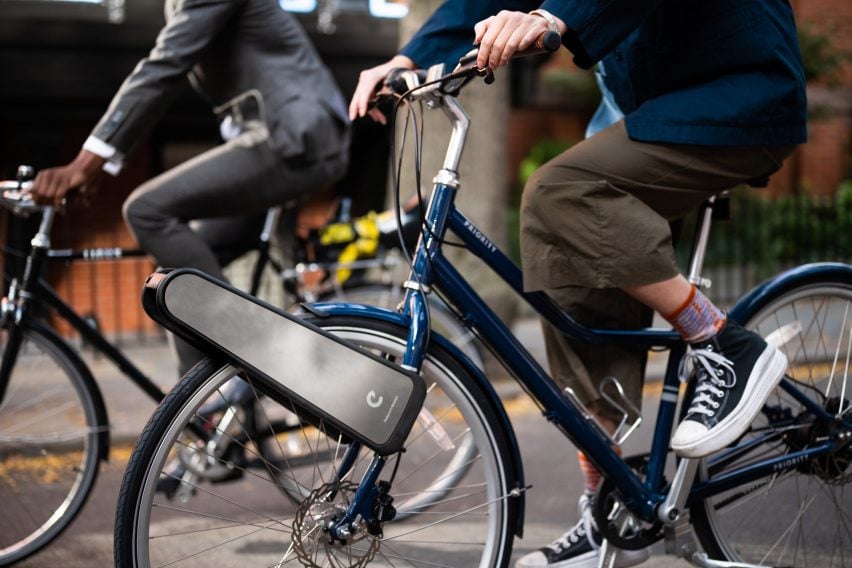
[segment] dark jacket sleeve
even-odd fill
[[[142,135],[157,122],[180,91],[184,78],[232,15],[242,4],[244,0],[183,0],[158,35],[155,45],[147,57],[141,60],[119,88],[108,109],[90,135],[111,145],[123,154],[127,154]]]
[[[541,7],[563,20],[569,28],[569,32],[563,37],[563,44],[574,53],[576,63],[583,68],[590,68],[618,46],[636,29],[640,26],[648,15],[660,4],[663,0],[545,0]]]
[[[444,62],[451,68],[456,64],[459,58],[473,48],[474,32],[475,24],[502,10],[528,11],[536,8],[539,2],[518,0],[484,1],[480,0],[446,0],[432,15],[400,52],[414,61],[419,67],[424,68],[434,64]]]

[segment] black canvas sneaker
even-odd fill
[[[597,568],[599,563],[600,549],[602,538],[598,532],[593,519],[591,508],[591,500],[584,494],[579,501],[580,519],[576,525],[558,539],[549,545],[522,557],[515,563],[515,568]],[[647,560],[650,555],[650,548],[638,550],[619,550],[616,555],[614,568],[625,568],[639,564]]]
[[[680,456],[690,458],[703,457],[718,451],[732,443],[744,432],[760,411],[768,397],[784,376],[788,360],[776,347],[768,343],[755,333],[745,330],[735,322],[728,320],[722,330],[711,340],[693,345],[681,362],[680,377],[697,381],[687,414],[676,430],[671,442],[672,449]]]

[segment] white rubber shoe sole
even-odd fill
[[[678,427],[671,441],[671,447],[679,456],[687,458],[698,458],[707,456],[724,448],[736,440],[748,427],[758,414],[771,393],[784,377],[788,362],[784,354],[771,344],[767,344],[766,348],[756,362],[746,384],[746,388],[738,405],[730,414],[710,430],[696,421],[684,421]]]
[[[598,568],[599,564],[600,550],[594,550],[565,561],[549,564],[544,554],[537,552],[531,553],[516,561],[515,568]],[[637,550],[617,550],[613,568],[628,568],[645,562],[650,556],[650,547]]]

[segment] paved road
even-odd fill
[[[120,379],[110,364],[102,358],[96,359],[87,356],[99,381],[108,406],[115,439],[110,462],[104,465],[94,492],[78,519],[52,546],[18,565],[22,568],[36,568],[57,565],[69,568],[96,568],[112,566],[112,538],[114,507],[124,467],[134,441],[154,407],[136,387]],[[511,381],[501,381],[500,389],[508,404],[527,466],[527,481],[534,486],[528,493],[525,538],[515,542],[515,557],[548,543],[563,532],[576,518],[576,505],[581,485],[574,449],[564,437],[545,421],[533,403]],[[151,342],[145,345],[129,348],[128,353],[141,368],[164,387],[174,382],[171,355],[164,343]],[[536,357],[543,357],[537,322],[524,320],[515,329]],[[680,568],[688,566],[686,562],[662,555],[662,544],[654,546],[654,556],[644,565],[663,568]],[[647,443],[650,427],[642,427],[629,443],[639,446]],[[648,394],[650,400],[657,396],[652,381]],[[658,366],[651,373],[660,372]],[[651,402],[649,409],[657,406]]]

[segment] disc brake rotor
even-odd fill
[[[340,482],[335,488],[329,484],[324,484],[313,490],[297,509],[293,522],[292,542],[294,551],[300,563],[305,567],[318,568],[331,565],[336,567],[361,568],[373,560],[380,546],[380,541],[359,528],[343,542],[331,538],[329,528],[346,513],[347,507],[358,488],[357,484],[349,482]]]

